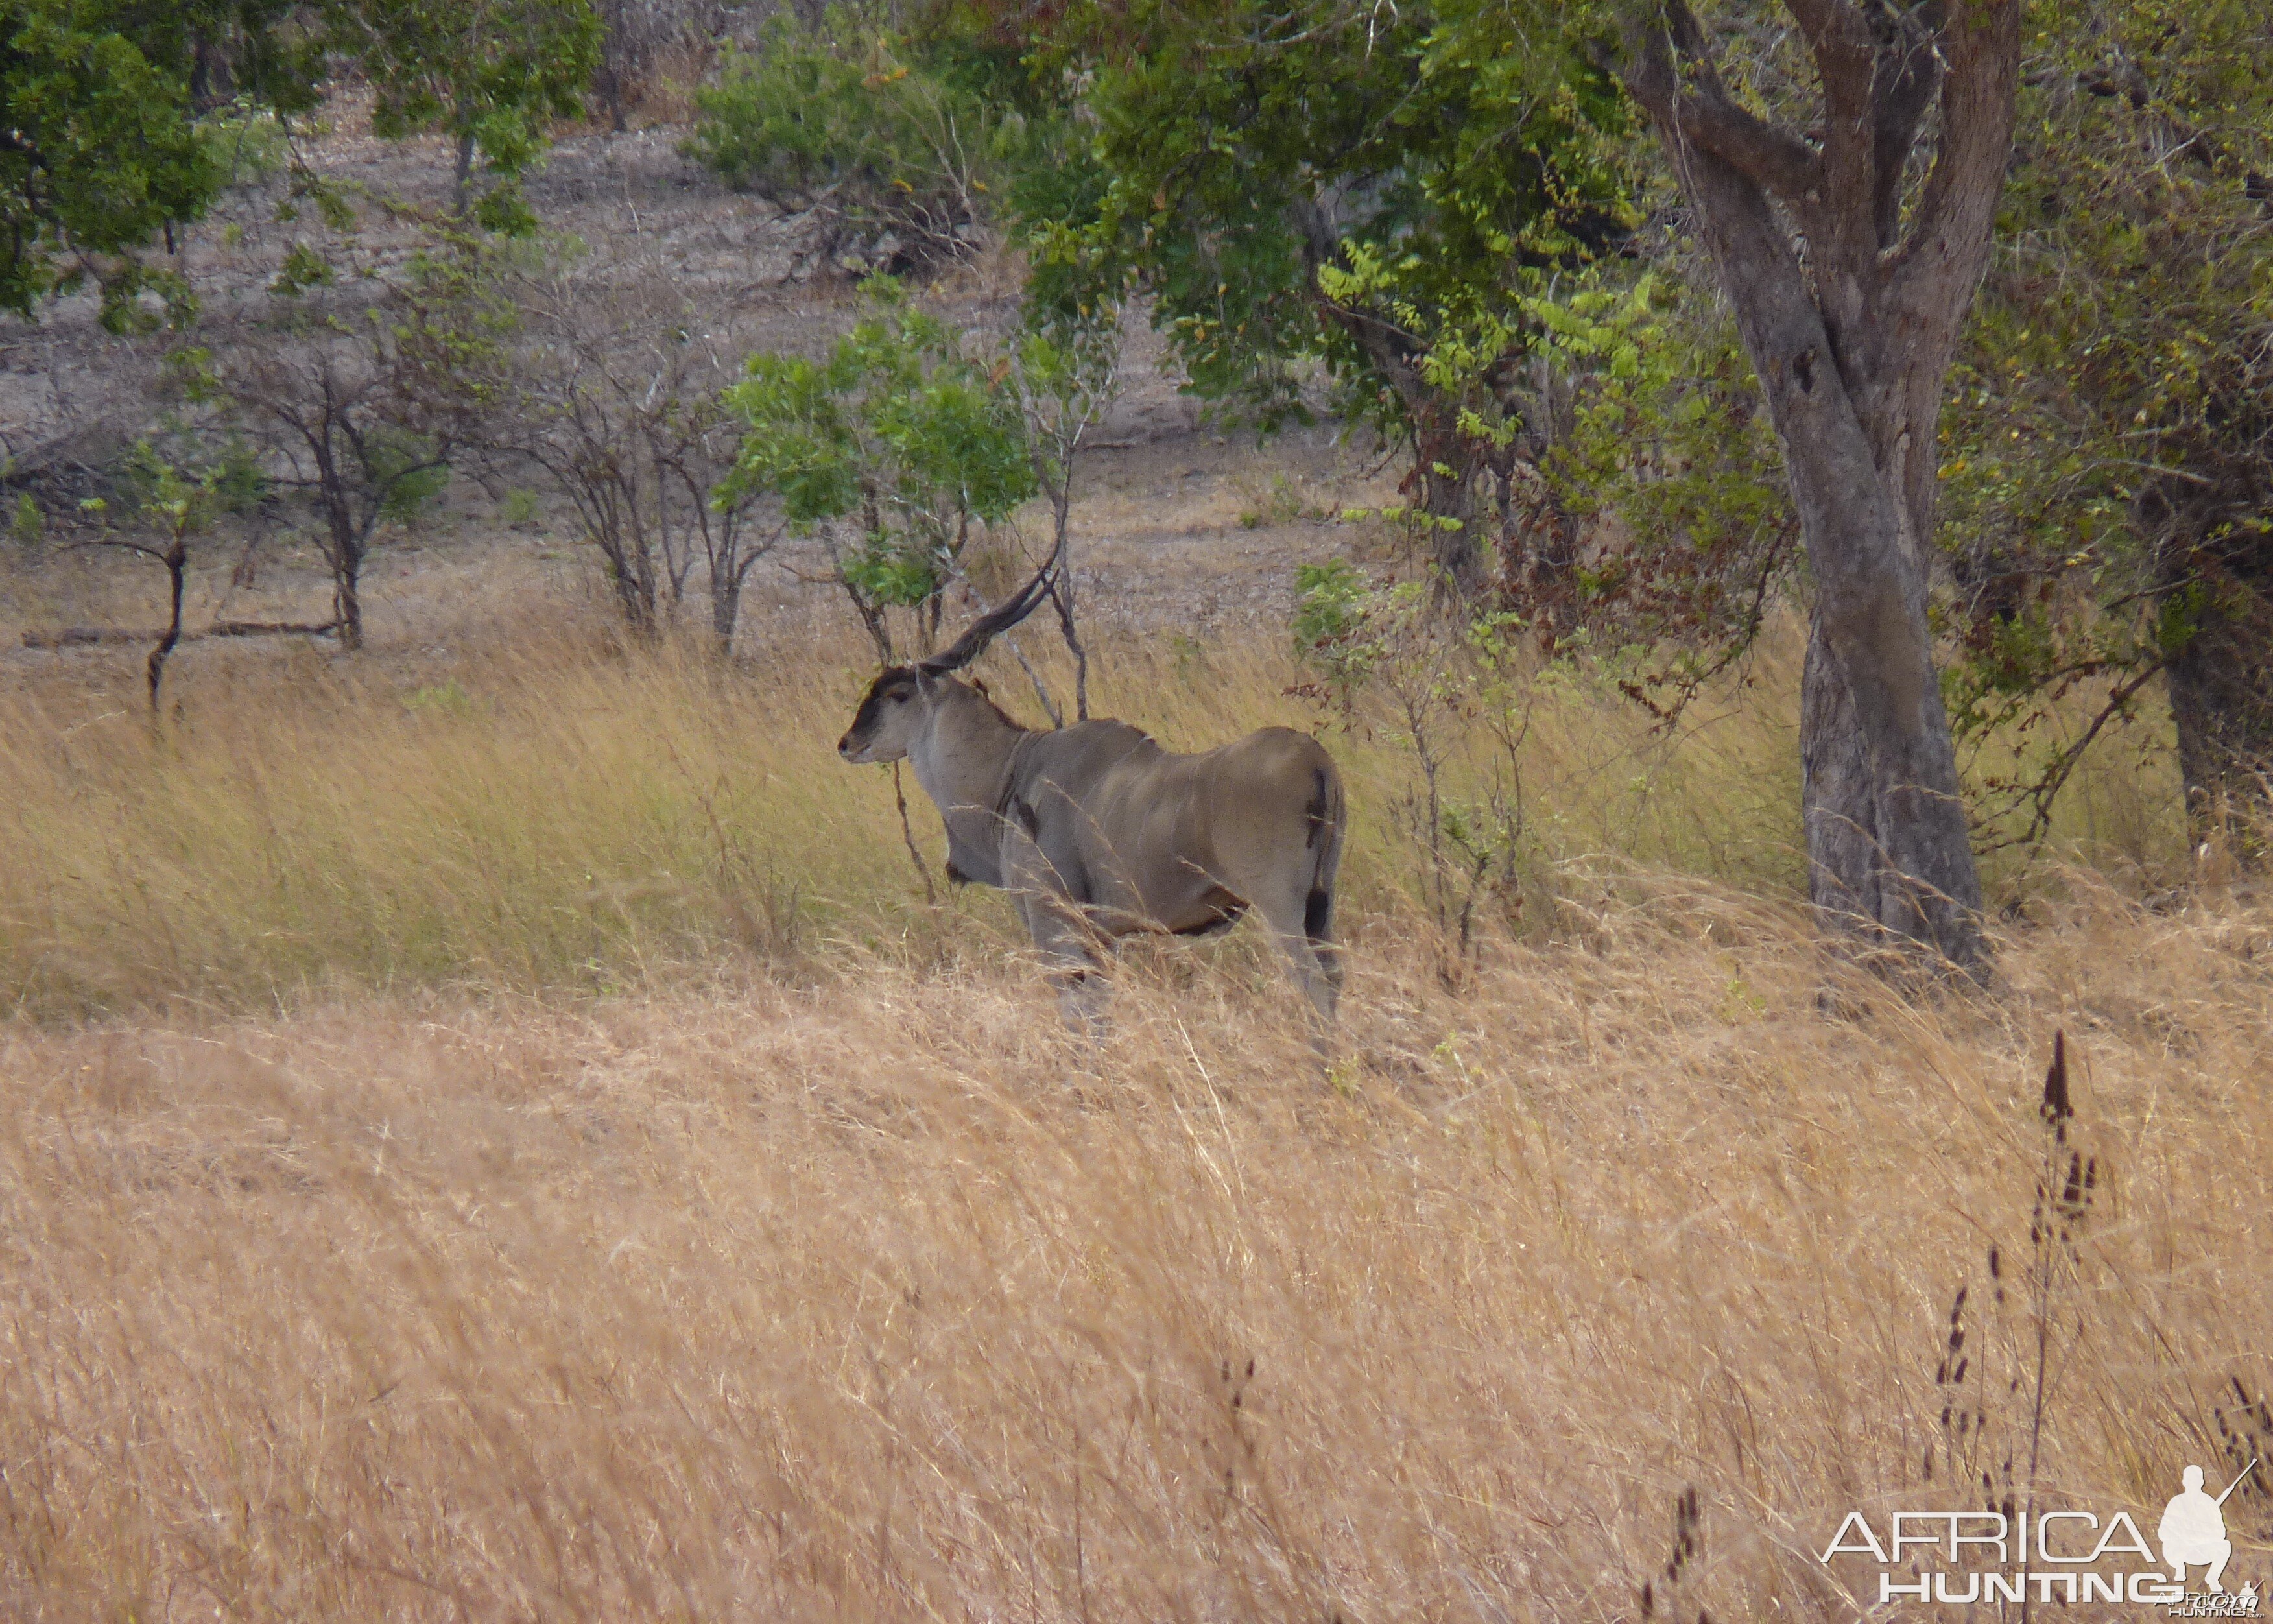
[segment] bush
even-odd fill
[[[217,109],[197,122],[196,135],[204,154],[230,188],[251,188],[266,184],[283,173],[290,162],[289,141],[275,115],[242,97]]]
[[[991,93],[986,79],[923,63],[901,41],[877,35],[859,57],[777,17],[752,53],[731,56],[717,85],[697,94],[700,117],[685,150],[738,188],[755,192],[787,211],[809,214],[817,234],[814,259],[851,260],[853,268],[900,274],[975,252],[1001,215],[996,205],[1054,143],[1045,124]]]
[[[1031,432],[1005,373],[993,370],[942,322],[912,305],[897,284],[879,277],[865,285],[871,309],[823,361],[774,352],[752,355],[744,380],[724,391],[724,403],[749,425],[736,468],[717,487],[717,500],[778,498],[792,531],[825,537],[838,572],[887,665],[897,658],[886,613],[896,608],[916,611],[919,643],[926,650],[940,625],[944,591],[964,572],[964,553],[975,530],[999,524],[1040,490]]]

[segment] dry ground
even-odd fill
[[[1293,565],[1351,549],[1329,516],[1392,500],[1398,473],[1376,447],[1322,429],[1284,435],[1268,448],[1204,423],[1159,335],[1132,321],[1121,396],[1079,473],[1076,578],[1101,625],[1172,628],[1198,637],[1281,628],[1292,603]],[[546,229],[581,241],[622,273],[665,284],[743,347],[813,350],[855,320],[859,300],[841,277],[792,277],[800,232],[762,201],[733,192],[677,151],[684,127],[660,125],[625,133],[566,132],[529,187]],[[366,575],[373,643],[400,652],[448,646],[506,621],[521,627],[605,597],[598,563],[566,504],[549,500],[533,470],[501,468],[461,479],[413,530],[386,526]],[[39,325],[0,333],[0,450],[26,468],[113,459],[155,419],[150,395],[170,335],[124,339],[100,331],[91,293],[59,303]],[[163,571],[113,557],[49,551],[34,562],[0,536],[0,670],[48,671],[58,657],[22,653],[23,636],[67,627],[162,625]],[[328,617],[331,589],[319,556],[297,530],[304,517],[210,541],[195,561],[185,623],[193,629],[221,619],[319,620]],[[211,219],[182,234],[178,266],[204,302],[196,342],[226,343],[234,324],[261,314],[283,252],[307,228],[273,218],[281,183],[274,177],[236,192]],[[435,210],[446,201],[451,158],[439,140],[390,143],[371,137],[365,105],[347,96],[329,106],[330,133],[308,149],[312,167],[348,194]],[[791,546],[752,577],[743,646],[808,635],[815,619],[838,613],[816,548]],[[991,259],[944,273],[925,297],[980,342],[1016,319],[1017,267]],[[381,259],[409,252],[417,228],[366,210],[364,248]],[[500,500],[518,485],[538,499],[539,515],[515,527],[500,522]],[[1003,545],[1036,553],[1046,545],[1047,520],[1039,508]],[[685,606],[695,624],[708,613],[698,600]]]

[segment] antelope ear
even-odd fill
[[[983,698],[992,698],[983,678],[974,675],[970,680],[970,686]]]

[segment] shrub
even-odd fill
[[[927,64],[902,41],[876,35],[859,56],[777,17],[753,52],[730,56],[719,84],[698,93],[699,120],[685,150],[732,184],[812,220],[814,259],[852,260],[856,267],[900,274],[974,252],[998,215],[995,205],[1052,142],[1039,121],[994,94],[987,80]]]
[[[939,628],[944,592],[962,575],[973,530],[998,524],[1040,490],[1030,428],[1003,372],[993,370],[939,320],[915,307],[889,278],[866,283],[870,310],[823,361],[774,352],[752,355],[744,380],[724,391],[724,402],[749,425],[735,469],[718,486],[716,500],[778,498],[792,531],[822,536],[844,584],[887,665],[896,658],[886,613],[894,607],[915,611],[918,641],[927,650]]]

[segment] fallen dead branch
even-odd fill
[[[75,627],[51,631],[29,630],[21,635],[24,648],[54,650],[90,645],[152,643],[166,636],[164,630]],[[204,630],[184,633],[178,641],[184,643],[220,638],[289,635],[320,636],[335,635],[341,624],[336,619],[320,622],[230,620],[217,622]]]

